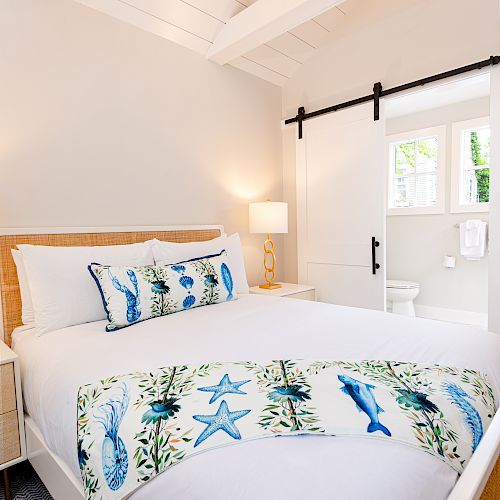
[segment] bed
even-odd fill
[[[38,337],[34,329],[19,328],[19,298],[9,248],[24,242],[58,245],[107,244],[142,241],[152,238],[151,231],[9,236],[0,237],[2,300],[6,341],[10,340],[21,361],[29,459],[56,499],[83,498],[77,459],[75,430],[76,406],[74,402],[79,387],[95,379],[136,370],[151,370],[168,364],[289,357],[315,359],[399,359],[431,364],[472,368],[489,373],[498,402],[500,396],[500,339],[497,335],[461,326],[420,319],[414,319],[373,311],[256,295],[241,295],[239,300],[186,311],[136,324],[114,335],[105,333],[103,321],[73,326]],[[497,414],[460,479],[455,471],[429,454],[400,444],[365,438],[314,436],[287,437],[250,441],[196,455],[173,467],[146,484],[131,496],[134,500],[164,497],[166,491],[171,499],[226,498],[345,498],[466,499],[479,498],[498,455],[500,428]],[[220,226],[153,232],[157,238],[184,241],[209,239],[221,234]],[[498,465],[483,495],[483,499],[493,500],[498,490]],[[200,341],[200,331],[211,340],[206,342]],[[151,346],[143,356],[144,346]]]

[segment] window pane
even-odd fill
[[[436,173],[430,174],[425,174],[417,176],[416,178],[415,207],[423,207],[436,206]]]
[[[395,163],[395,175],[400,176],[406,174],[415,172],[416,154],[416,142],[414,141],[394,145]]]
[[[489,201],[489,175],[490,153],[490,130],[488,126],[464,131],[462,137],[463,141],[462,174],[460,200],[461,204],[466,204],[485,203]]]
[[[417,138],[404,142],[391,144],[391,151],[393,164],[392,187],[392,208],[416,208],[436,206],[436,191],[438,160],[438,136],[423,137]]]
[[[394,206],[400,208],[409,206],[408,191],[409,183],[410,179],[407,177],[401,177],[395,178],[394,193]]]
[[[469,169],[464,171],[462,183],[462,196],[461,203],[466,204],[485,203],[489,202],[489,168],[482,169]]]
[[[437,170],[438,152],[438,142],[436,137],[423,139],[418,141],[417,157],[416,170],[417,173],[428,172],[434,172]]]

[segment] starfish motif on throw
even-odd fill
[[[207,425],[207,426],[197,439],[194,445],[196,447],[217,431],[222,430],[234,439],[241,439],[240,433],[234,422],[248,414],[251,410],[246,410],[231,412],[225,400],[223,400],[220,405],[215,415],[193,415],[194,419]]]
[[[217,399],[225,394],[231,393],[232,394],[247,394],[239,389],[242,385],[246,384],[251,381],[249,380],[240,381],[236,382],[231,382],[228,375],[226,373],[220,381],[218,385],[198,388],[199,391],[210,392],[214,393],[211,398],[209,402],[210,404],[217,400]]]

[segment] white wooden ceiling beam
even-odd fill
[[[230,19],[222,28],[207,53],[207,58],[220,64],[227,63],[305,22],[344,2],[346,0],[259,0]]]

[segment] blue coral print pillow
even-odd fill
[[[195,307],[213,304],[237,299],[229,266],[228,266],[226,252],[222,250],[221,254],[195,259],[181,263],[163,266],[120,267],[92,264],[88,267],[100,290],[109,322],[105,331],[113,331],[147,319],[170,314]]]

